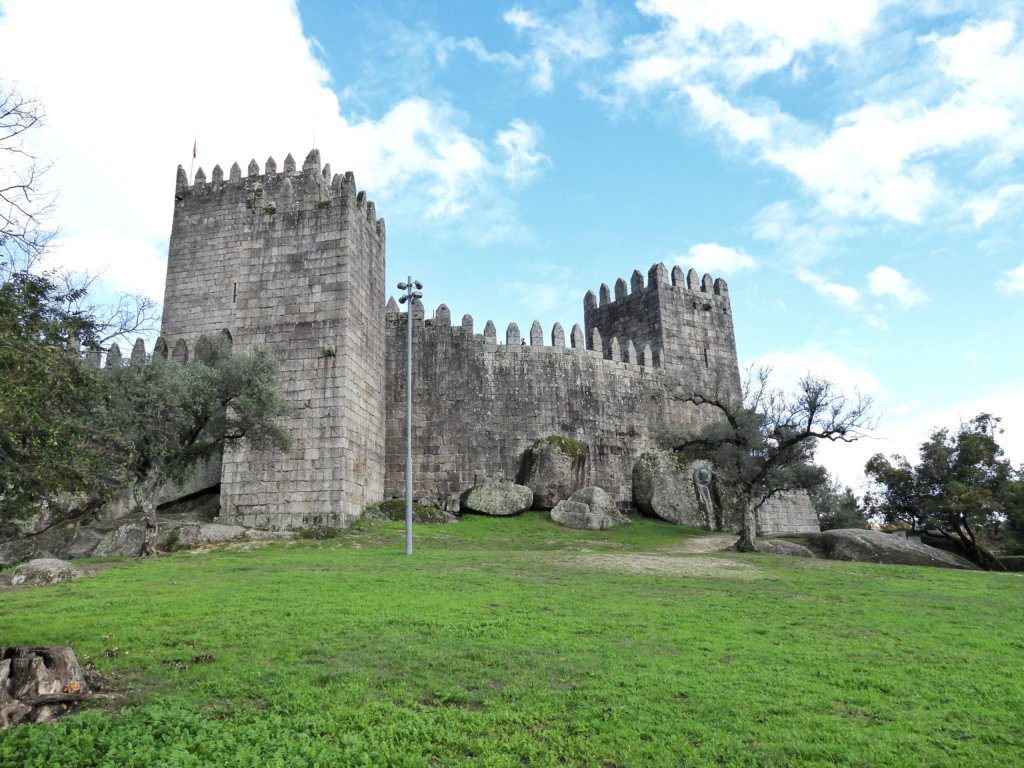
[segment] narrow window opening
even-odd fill
[[[233,283],[233,301],[234,303],[237,299],[237,283]]]
[[[708,350],[706,346],[703,351],[704,353],[705,368],[709,368],[709,361]]]

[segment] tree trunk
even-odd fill
[[[136,483],[133,492],[137,507],[141,510],[145,520],[146,536],[142,551],[142,556],[146,557],[158,555],[156,544],[158,535],[158,520],[155,499],[156,493],[161,481],[157,473],[152,472],[140,482]]]
[[[740,538],[736,545],[736,550],[743,552],[752,552],[756,551],[755,541],[757,529],[756,520],[756,511],[753,505],[751,497],[740,496],[739,500],[742,505],[743,511],[742,526]]]
[[[35,723],[47,722],[66,712],[71,704],[88,698],[90,694],[84,675],[72,649],[68,647],[36,648],[20,647],[0,647],[0,729],[26,722]]]

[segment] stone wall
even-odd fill
[[[617,279],[613,296],[606,283],[601,285],[598,298],[589,290],[584,299],[585,330],[589,349],[601,344],[606,354],[618,359],[636,359],[649,364],[653,362],[675,372],[682,386],[692,391],[719,395],[727,402],[738,404],[741,399],[740,378],[728,286],[723,279],[712,280],[709,274],[698,280],[696,271],[691,269],[686,277],[678,266],[669,273],[664,265],[659,263],[649,268],[647,282],[639,271],[634,271],[628,287],[624,279]]]
[[[758,535],[769,535],[803,533],[816,533],[820,531],[819,523],[807,492],[802,490],[778,493],[762,504],[758,512]]]
[[[222,483],[222,519],[260,527],[306,526],[316,524],[346,525],[383,493],[383,362],[384,224],[376,218],[374,204],[357,191],[352,173],[333,176],[313,150],[299,171],[289,155],[280,174],[271,159],[262,175],[253,161],[244,180],[236,163],[226,181],[218,166],[208,182],[201,169],[190,187],[180,167],[169,251],[162,333],[173,359],[188,359],[199,335],[227,330],[237,345],[263,348],[278,360],[283,394],[291,409],[283,424],[292,436],[293,449],[284,455],[235,448],[224,455]]]
[[[528,344],[522,346],[517,325],[511,325],[500,344],[490,322],[482,334],[474,333],[472,319],[466,316],[460,326],[451,325],[448,309],[442,305],[431,320],[414,319],[414,493],[455,496],[483,479],[515,479],[520,472],[523,455],[537,438],[560,434],[584,442],[589,448],[586,482],[606,489],[621,507],[631,506],[631,470],[639,455],[654,448],[654,435],[667,423],[695,426],[706,414],[667,399],[660,368],[607,359],[602,352],[583,349],[582,332],[576,326],[566,347],[561,325],[553,329],[551,344],[545,344],[539,325],[534,323]],[[399,314],[390,303],[387,315],[387,458],[385,494],[396,498],[404,493],[407,314]]]

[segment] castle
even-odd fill
[[[299,168],[289,154],[280,171],[271,157],[263,170],[252,160],[244,177],[236,162],[226,177],[218,165],[208,179],[200,168],[192,184],[178,166],[160,343],[173,360],[188,361],[201,336],[226,332],[236,344],[263,348],[278,360],[283,395],[291,407],[284,424],[293,438],[292,450],[279,455],[240,447],[223,456],[220,491],[222,521],[273,528],[350,524],[370,503],[404,494],[407,313],[400,313],[393,298],[385,302],[385,225],[350,173],[333,174],[314,149]],[[584,297],[584,328],[554,325],[548,337],[535,321],[524,339],[514,323],[499,337],[493,322],[478,331],[468,314],[455,324],[443,303],[427,319],[418,301],[412,311],[414,346],[414,494],[448,504],[475,483],[487,479],[516,479],[524,453],[538,438],[559,434],[588,445],[587,482],[603,486],[623,508],[631,506],[631,472],[639,456],[656,448],[654,435],[665,426],[696,427],[715,414],[672,401],[665,373],[697,389],[715,387],[730,398],[740,398],[740,382],[729,294],[725,281],[655,264],[645,275],[638,271]]]

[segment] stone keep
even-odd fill
[[[269,528],[350,524],[371,501],[404,495],[406,313],[400,313],[393,297],[385,305],[385,226],[350,174],[333,175],[313,149],[299,169],[289,154],[281,170],[268,158],[263,173],[253,160],[245,177],[236,163],[226,178],[218,165],[208,179],[200,168],[192,184],[178,167],[160,346],[172,360],[189,361],[201,336],[224,332],[239,346],[264,348],[276,358],[289,414],[284,424],[293,438],[293,449],[284,455],[238,448],[225,454],[221,471],[221,519],[226,522]],[[603,487],[621,508],[631,508],[631,469],[640,455],[656,449],[654,434],[666,426],[695,428],[715,417],[714,411],[672,402],[669,391],[672,380],[740,401],[740,381],[728,288],[725,281],[655,264],[645,276],[639,272],[584,297],[584,329],[575,324],[569,334],[557,323],[548,338],[536,321],[525,338],[513,323],[500,338],[491,321],[478,333],[468,314],[455,326],[445,304],[426,318],[421,303],[413,306],[414,366],[414,494],[449,502],[483,479],[516,480],[525,451],[539,438],[558,434],[585,443],[590,451],[583,483]]]

